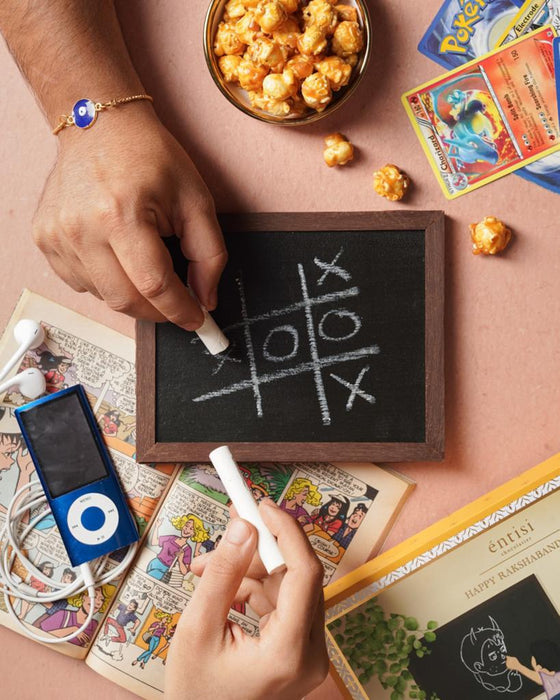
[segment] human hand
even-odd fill
[[[216,306],[218,281],[228,258],[210,194],[188,155],[159,121],[148,102],[105,111],[91,131],[85,133],[72,126],[60,133],[58,159],[48,179],[34,219],[33,238],[56,273],[77,292],[88,291],[107,302],[112,309],[134,317],[158,321],[168,320],[188,330],[194,330],[203,324],[202,310],[173,270],[171,258],[160,237],[175,235],[180,238],[182,252],[189,261],[188,282],[202,304],[211,310]]]
[[[165,688],[167,700],[204,700],[217,697],[232,700],[299,700],[323,680],[328,670],[328,661],[325,642],[322,583],[323,570],[307,539],[294,519],[267,499],[258,506],[264,521],[276,537],[287,565],[286,571],[268,576],[256,554],[257,534],[253,526],[236,517],[231,521],[220,544],[213,552],[199,556],[191,565],[193,572],[202,576],[191,601],[179,620],[168,656]],[[226,619],[233,602],[247,602],[260,617],[260,637],[249,637],[239,626]],[[192,672],[192,659],[196,659],[196,674]]]

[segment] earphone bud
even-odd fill
[[[42,327],[38,322],[28,319],[22,319],[14,326],[14,337],[19,346],[14,354],[0,372],[0,381],[5,378],[10,371],[29,349],[35,349],[44,342],[44,331]]]
[[[44,376],[38,368],[29,368],[0,384],[0,393],[13,386],[17,386],[22,395],[30,399],[36,399],[44,393],[46,388],[46,381]]]

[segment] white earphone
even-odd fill
[[[29,349],[35,349],[44,342],[44,331],[42,327],[38,322],[28,319],[22,319],[14,326],[14,337],[19,346],[10,359],[0,372],[0,381],[4,379],[7,375]],[[3,390],[6,388],[2,384]]]
[[[0,393],[13,386],[17,387],[22,395],[30,399],[36,399],[44,393],[46,388],[46,381],[44,376],[40,370],[36,368],[29,368],[0,384]]]

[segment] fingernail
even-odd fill
[[[235,545],[240,545],[247,541],[251,532],[247,523],[241,519],[235,519],[231,521],[226,533],[226,540]]]
[[[212,311],[216,309],[217,303],[217,292],[215,291],[210,293],[208,297],[206,307],[207,305],[208,310]]]

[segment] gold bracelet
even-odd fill
[[[80,99],[73,106],[71,115],[60,115],[59,122],[52,132],[55,136],[68,126],[75,126],[81,129],[88,129],[95,123],[98,113],[107,109],[134,101],[143,100],[148,100],[153,103],[153,99],[150,95],[144,94],[140,94],[122,98],[117,98],[105,103],[95,102],[86,98]]]

